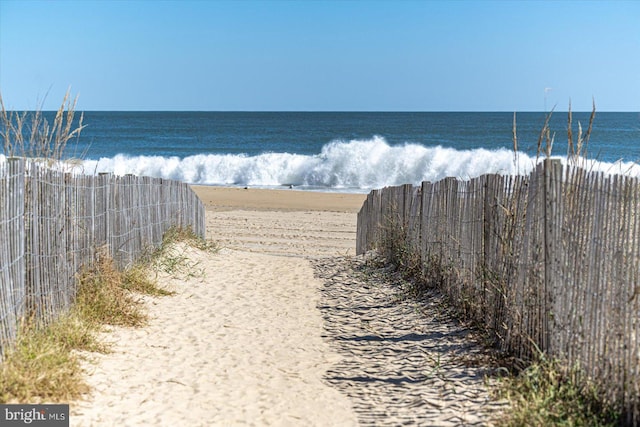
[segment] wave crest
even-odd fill
[[[513,152],[507,149],[491,150],[486,149],[460,150],[438,146],[430,147],[414,144],[391,146],[381,136],[366,140],[332,141],[324,146],[319,154],[311,155],[284,153],[266,153],[254,156],[225,154],[200,154],[183,158],[154,156],[132,156],[119,155],[98,160],[85,160],[83,170],[87,173],[111,172],[117,175],[132,174],[179,180],[193,184],[214,185],[232,185],[270,187],[289,185],[318,189],[360,191],[407,183],[418,184],[423,181],[435,182],[446,177],[468,179],[491,173],[506,174],[527,173],[532,170],[536,159],[520,152],[516,164]],[[591,169],[614,173],[625,173],[640,177],[640,167],[631,163],[608,163],[591,161]]]

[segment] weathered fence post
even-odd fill
[[[0,220],[0,358],[8,345],[16,340],[20,320],[24,315],[25,310],[26,288],[25,218],[25,159],[9,158],[5,165],[0,165]]]
[[[560,270],[562,265],[563,250],[561,237],[563,204],[562,191],[562,165],[560,160],[550,159],[544,159],[544,191],[543,195],[544,207],[544,297],[542,301],[542,314],[543,327],[541,351],[555,354],[556,346],[552,337],[555,333],[553,318],[553,312],[555,293],[554,289],[558,280],[562,277]]]

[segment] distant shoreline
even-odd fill
[[[368,194],[309,191],[304,191],[292,189],[283,190],[275,189],[264,189],[225,187],[197,185],[190,185],[193,190],[204,203],[206,210],[211,211],[239,210],[300,211],[324,211],[358,213]]]

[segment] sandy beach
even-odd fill
[[[458,324],[442,315],[437,303],[417,306],[412,302],[398,303],[393,286],[383,281],[369,282],[362,257],[355,258],[356,213],[367,195],[361,194],[318,193],[292,190],[260,190],[236,188],[193,187],[207,207],[207,235],[223,248],[214,255],[186,247],[185,254],[198,272],[194,277],[160,277],[160,285],[177,293],[169,297],[144,297],[150,316],[149,325],[139,329],[116,328],[104,337],[114,345],[112,353],[91,355],[92,363],[86,363],[87,381],[94,391],[83,400],[71,404],[71,426],[188,426],[267,425],[279,426],[422,425],[485,425],[501,405],[491,401],[485,387],[482,364],[468,362],[482,353]]]
[[[194,190],[204,202],[207,210],[207,236],[225,247],[239,250],[287,256],[308,257],[343,255],[355,255],[356,221],[357,213],[365,200],[366,194],[325,193],[290,190],[271,190],[194,186]]]

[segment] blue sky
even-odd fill
[[[7,109],[57,108],[67,87],[78,97],[78,110],[320,111],[537,111],[554,107],[565,111],[571,98],[574,110],[590,110],[593,97],[599,111],[640,111],[640,1],[530,1],[176,1],[34,1],[0,0],[0,90]]]

